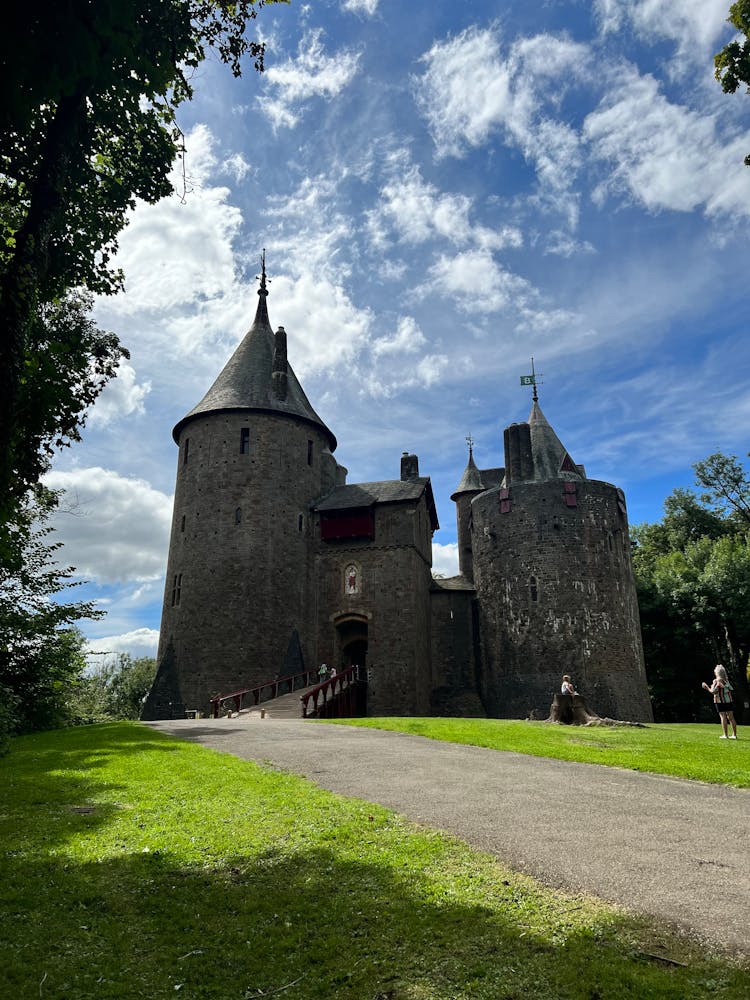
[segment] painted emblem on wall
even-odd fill
[[[344,591],[347,596],[359,595],[361,582],[359,569],[356,564],[350,564],[346,566],[344,573]]]

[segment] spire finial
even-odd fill
[[[465,440],[469,448],[469,460],[473,459],[473,448],[474,440],[470,432]]]
[[[535,371],[533,355],[531,361],[532,372],[531,375],[525,375],[520,377],[520,384],[523,386],[531,385],[533,388],[532,398],[534,403],[538,403],[537,380],[537,374]]]
[[[266,263],[266,251],[263,247],[261,257],[261,274],[255,277],[260,279],[260,287],[258,291],[259,296],[267,296],[268,294],[267,286]]]

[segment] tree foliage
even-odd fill
[[[125,719],[138,719],[145,699],[156,675],[156,660],[148,657],[132,658],[128,653],[121,653],[80,677],[69,699],[69,706],[72,720],[75,724]]]
[[[714,56],[715,77],[721,84],[724,93],[735,93],[742,84],[747,85],[747,92],[750,93],[750,0],[738,0],[730,6],[728,20],[744,38],[744,42],[736,37]],[[750,153],[745,158],[745,164],[750,166]]]
[[[69,691],[85,666],[83,637],[74,624],[82,619],[99,617],[103,614],[90,602],[66,602],[60,599],[61,592],[73,585],[71,568],[59,565],[56,560],[61,544],[50,541],[51,528],[47,522],[57,500],[56,494],[39,489],[34,500],[27,499],[8,535],[11,544],[5,560],[0,566],[0,693],[5,695],[5,727],[7,731],[23,732],[54,727],[67,721],[67,699]]]
[[[13,4],[5,16],[0,41],[0,199],[3,205],[0,230],[0,521],[12,515],[14,500],[33,483],[33,462],[27,455],[35,440],[22,432],[27,382],[36,376],[33,360],[35,331],[45,310],[56,308],[75,288],[107,294],[119,289],[122,277],[111,265],[118,237],[137,198],[152,204],[171,192],[169,171],[183,144],[175,118],[176,107],[192,95],[190,75],[212,50],[238,76],[246,56],[262,69],[264,46],[244,34],[258,7],[277,0],[116,0],[108,2],[39,0],[36,4]],[[88,346],[83,338],[77,341],[80,359],[86,358]],[[100,376],[111,376],[112,364],[100,365]],[[56,386],[67,392],[64,378],[57,379]],[[68,386],[80,385],[75,374]]]
[[[699,495],[689,490],[675,490],[665,502],[665,514],[662,522],[634,527],[634,565],[637,582],[648,673],[657,716],[666,719],[699,718],[706,707],[699,683],[710,676],[714,662],[724,661],[743,701],[747,699],[747,669],[750,652],[750,519],[750,481],[738,458],[718,453],[694,465],[697,483],[706,491]]]

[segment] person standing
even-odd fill
[[[704,682],[701,687],[713,695],[714,703],[720,718],[723,732],[719,739],[737,739],[737,733],[736,722],[734,716],[733,689],[728,677],[726,670],[723,665],[717,664],[714,669],[714,680],[710,686]],[[728,723],[732,726],[732,735],[728,735]]]

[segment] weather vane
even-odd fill
[[[524,375],[520,376],[520,384],[523,386],[531,385],[533,388],[533,393],[532,397],[534,402],[538,402],[537,385],[537,379],[538,377],[534,367],[534,359],[532,355],[531,361],[532,373],[529,375]]]
[[[473,454],[473,448],[474,440],[470,432],[469,434],[465,439],[469,447],[469,453],[471,458]]]
[[[266,282],[270,283],[270,279],[267,279],[266,274],[266,249],[263,247],[261,257],[261,275],[256,275],[256,280],[261,280],[261,288],[265,290]]]

